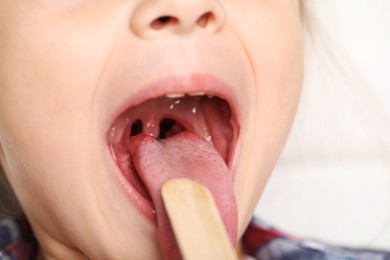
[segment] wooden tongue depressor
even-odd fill
[[[182,255],[185,260],[214,260],[218,259],[235,260],[239,259],[236,254],[231,243],[210,191],[203,185],[193,180],[184,178],[170,179],[162,186],[162,196],[170,222]]]

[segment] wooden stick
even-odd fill
[[[211,194],[207,188],[201,184],[190,179],[181,178],[179,179],[172,179],[166,182],[162,188],[162,196],[175,236],[184,259],[189,260],[214,260],[218,259],[229,260],[238,260],[227,234],[223,223]]]

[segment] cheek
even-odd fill
[[[97,25],[93,29],[87,21],[80,22],[84,26],[76,26],[77,21],[73,24],[62,22],[60,15],[52,16],[35,6],[24,3],[30,9],[26,10],[22,7],[14,8],[13,17],[4,13],[0,13],[0,22],[10,26],[0,28],[1,39],[0,44],[0,124],[4,132],[3,136],[8,135],[13,142],[15,150],[19,153],[15,158],[21,160],[30,161],[47,159],[47,155],[51,154],[50,147],[57,143],[62,149],[68,146],[70,142],[84,131],[88,131],[89,126],[86,121],[90,116],[94,93],[102,68],[111,48],[111,42],[102,40],[114,38],[107,33],[111,30],[105,30]],[[113,22],[100,17],[107,27]],[[65,133],[69,134],[68,139],[60,142]],[[71,132],[77,130],[78,134]],[[86,14],[84,19],[88,19]]]
[[[303,57],[301,27],[299,16],[296,10],[277,0],[271,9],[269,5],[255,8],[256,12],[246,13],[248,20],[238,24],[236,30],[239,34],[251,61],[255,85],[249,102],[251,106],[248,123],[242,127],[240,163],[236,180],[236,191],[239,208],[240,229],[241,234],[252,216],[252,212],[268,178],[279,156],[284,144],[294,117],[300,94],[303,70]]]
[[[96,73],[103,64],[98,62],[97,51],[89,46],[102,47],[91,44],[92,39],[83,36],[82,27],[64,29],[60,23],[55,24],[33,9],[24,13],[22,8],[15,8],[14,19],[10,18],[6,20],[6,15],[1,12],[0,22],[9,24],[9,26],[0,28],[1,39],[0,44],[0,141],[3,152],[1,162],[14,189],[23,207],[28,212],[36,212],[43,215],[46,209],[59,208],[54,201],[53,190],[62,190],[65,183],[71,181],[72,175],[54,174],[60,172],[75,172],[67,170],[72,164],[66,160],[62,154],[68,154],[73,150],[77,150],[76,144],[81,135],[88,131],[90,126],[86,121],[90,112],[90,106],[97,77]],[[82,154],[77,157],[82,161]]]
[[[45,109],[52,114],[69,111],[69,114],[79,111],[78,106],[87,103],[93,96],[95,87],[115,42],[115,28],[123,15],[119,12],[114,16],[111,12],[115,10],[110,6],[86,8],[73,13],[63,8],[61,12],[57,10],[59,4],[49,2],[38,6],[34,0],[31,4],[27,1],[17,6],[9,4],[8,8],[14,9],[11,15],[0,11],[0,23],[9,25],[0,28],[1,39],[0,44],[0,91],[6,93],[0,97],[0,102],[6,102],[3,106],[16,105],[26,105],[39,111]],[[97,12],[102,15],[92,15]],[[5,1],[5,8],[9,2]]]

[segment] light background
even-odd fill
[[[310,0],[314,7],[320,30],[320,38],[325,40],[324,46],[335,48],[334,55],[346,72],[334,74],[341,69],[321,56],[312,55],[314,61],[308,63],[307,85],[304,90],[302,101],[293,130],[285,150],[269,182],[256,210],[256,215],[288,233],[305,238],[312,238],[335,244],[357,247],[370,247],[390,250],[390,11],[390,0]]]

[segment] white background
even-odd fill
[[[310,70],[319,69],[320,73],[309,75],[295,125],[285,150],[268,184],[256,210],[256,215],[288,233],[306,238],[312,238],[335,244],[357,247],[370,247],[390,250],[390,93],[390,0],[310,0],[316,7],[316,17],[319,21],[320,34],[326,41],[325,45],[337,49],[334,53],[337,60],[357,77],[351,80],[349,75],[345,77],[328,75],[325,69],[315,63],[309,64]],[[338,66],[328,65],[331,69],[338,70]],[[318,62],[327,61],[317,58]]]

